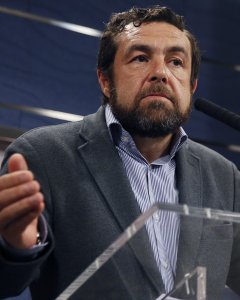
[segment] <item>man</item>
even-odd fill
[[[54,299],[143,211],[157,201],[172,203],[185,203],[189,205],[239,211],[240,175],[233,164],[214,152],[189,140],[181,126],[188,118],[191,108],[192,96],[196,88],[199,63],[199,52],[195,38],[184,27],[183,19],[167,8],[157,6],[146,9],[136,9],[113,15],[104,32],[101,41],[98,62],[98,78],[105,102],[96,114],[88,116],[81,122],[73,123],[33,130],[19,138],[7,151],[0,180],[0,232],[2,237],[0,261],[1,283],[0,296],[5,297],[19,293],[30,284],[33,299]],[[239,248],[239,236],[231,224],[190,219],[181,219],[175,214],[160,212],[157,218],[152,218],[140,234],[86,283],[72,299],[156,299],[161,293],[169,292],[182,277],[199,265],[208,267],[208,299],[220,299],[225,283],[240,293],[238,282],[240,273]],[[182,297],[186,296],[182,290],[175,296]]]

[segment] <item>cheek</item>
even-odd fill
[[[174,90],[174,93],[179,103],[179,107],[181,107],[184,111],[190,104],[192,95],[191,90],[190,83],[190,79],[186,80],[177,80],[175,79],[173,84],[172,86]]]
[[[125,65],[117,70],[116,71],[117,76],[124,82],[127,83],[131,84],[136,83],[140,84],[141,83],[147,78],[147,74],[149,73],[150,66],[149,66],[145,64],[127,64],[129,65]]]
[[[191,101],[192,95],[190,91],[190,87],[187,88],[182,91],[182,95],[180,95],[180,100],[181,104],[180,105],[184,111],[189,108],[189,107],[191,103]]]
[[[121,96],[130,95],[134,97],[134,95],[137,95],[144,83],[144,77],[141,72],[135,73],[137,72],[121,72],[121,74],[118,74],[115,78],[115,85],[117,92],[118,95]]]
[[[185,71],[187,70],[180,68],[176,68],[178,69],[169,69],[169,74],[182,84],[183,86],[191,82],[190,81],[189,71]]]
[[[178,74],[177,71],[175,74],[168,78],[171,78],[171,82],[173,87],[175,91],[180,97],[183,96],[190,95],[191,93],[191,87],[189,74],[186,74],[186,72],[182,72],[180,70]]]

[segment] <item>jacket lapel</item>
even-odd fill
[[[186,143],[177,155],[177,183],[179,191],[179,198],[180,204],[186,204],[190,206],[195,206],[202,207],[202,186],[200,165],[200,161],[198,157],[191,151],[189,143],[191,142]],[[179,243],[177,265],[176,274],[176,278],[175,282],[177,283],[183,278],[185,274],[191,272],[196,266],[196,259],[200,241],[202,229],[203,220],[199,218],[190,217],[186,216],[182,216],[181,219]]]
[[[137,204],[121,160],[115,147],[114,147],[105,122],[104,108],[100,108],[98,112],[94,115],[89,116],[84,119],[80,132],[80,137],[83,141],[78,150],[82,158],[85,162],[98,187],[121,230],[124,231],[141,213]],[[161,277],[155,262],[147,234],[145,227],[129,242],[133,251],[151,282],[159,292],[163,290],[163,285]]]

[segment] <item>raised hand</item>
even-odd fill
[[[16,248],[23,249],[31,248],[36,243],[38,218],[43,210],[44,206],[43,196],[40,190],[40,186],[38,182],[34,180],[34,176],[31,171],[28,170],[27,164],[23,156],[19,154],[13,154],[8,161],[8,171],[9,173],[0,177],[0,235],[11,245]]]

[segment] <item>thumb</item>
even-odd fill
[[[24,157],[23,156],[23,155],[16,153],[11,156],[8,162],[8,172],[10,173],[16,171],[24,170],[28,170],[28,166]]]

